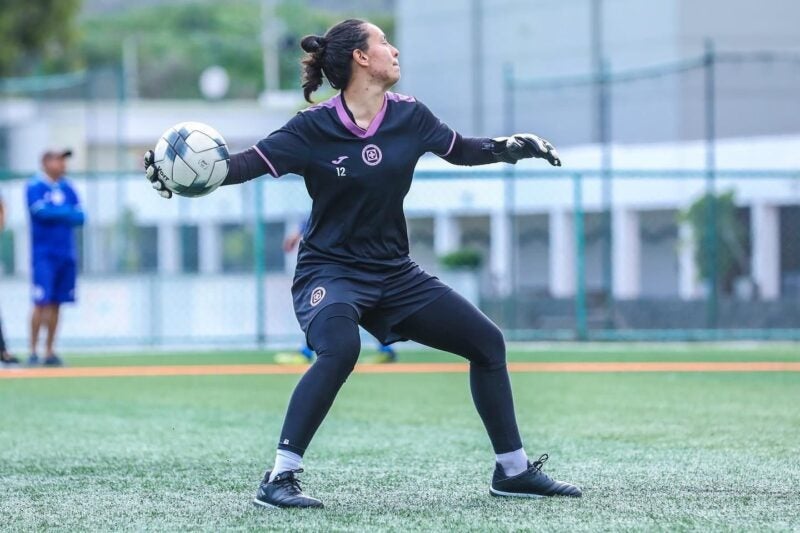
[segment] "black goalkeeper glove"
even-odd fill
[[[154,153],[151,149],[144,153],[144,164],[146,177],[151,183],[153,188],[164,198],[168,199],[172,197],[173,193],[166,186],[161,175],[161,170],[154,162]]]
[[[493,139],[494,145],[492,152],[498,162],[502,162],[514,164],[521,159],[528,158],[540,158],[545,159],[553,166],[561,166],[561,161],[556,150],[551,143],[544,139],[532,134],[515,134],[509,137],[500,137]]]

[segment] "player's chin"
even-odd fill
[[[399,81],[400,77],[401,76],[397,75],[395,76],[385,76],[383,79],[383,85],[385,90],[389,90]]]

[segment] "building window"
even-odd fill
[[[222,268],[223,272],[249,272],[253,270],[254,261],[253,248],[253,232],[251,227],[241,224],[224,224],[222,227]]]
[[[780,208],[780,233],[779,238],[780,248],[781,295],[785,298],[795,298],[800,297],[800,240],[795,237],[800,234],[800,206],[785,206]]]
[[[139,257],[139,272],[153,272],[157,271],[158,265],[158,230],[156,226],[142,226],[138,228],[138,233],[136,241],[136,246]]]
[[[199,228],[195,225],[180,225],[181,272],[194,273],[199,272]]]
[[[283,272],[285,269],[285,254],[283,250],[283,243],[285,232],[285,224],[282,220],[281,222],[265,222],[263,226],[264,228],[264,247],[265,269],[268,272]]]

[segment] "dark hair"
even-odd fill
[[[353,51],[357,49],[366,50],[367,46],[368,32],[364,26],[366,22],[359,19],[348,19],[337,24],[328,30],[324,36],[308,35],[301,40],[301,47],[306,53],[302,60],[303,69],[302,84],[305,100],[311,103],[310,95],[322,85],[323,79],[323,74],[333,88],[341,90],[345,88],[349,81],[352,69],[351,63]]]

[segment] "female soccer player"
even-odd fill
[[[265,174],[278,177],[291,172],[302,176],[314,204],[299,252],[292,291],[297,319],[319,358],[304,374],[291,397],[279,441],[275,463],[258,488],[254,503],[266,507],[323,507],[322,501],[302,494],[297,478],[306,449],[356,362],[360,351],[359,324],[385,344],[408,339],[467,358],[470,363],[470,384],[474,402],[497,457],[490,493],[496,496],[540,497],[558,495],[581,496],[580,488],[554,480],[541,471],[546,454],[533,463],[528,460],[516,422],[502,333],[486,316],[434,276],[429,275],[410,259],[403,205],[418,158],[429,151],[457,165],[478,165],[537,157],[560,167],[558,154],[551,144],[531,133],[496,139],[463,137],[438,120],[425,105],[411,97],[388,91],[400,79],[399,53],[377,26],[361,20],[346,20],[332,27],[324,36],[307,36],[302,40],[304,73],[302,86],[307,102],[324,78],[340,93],[299,113],[285,125],[244,152],[233,154],[224,185],[237,184]],[[164,186],[149,150],[145,156],[146,175],[162,196],[169,198],[172,193]]]

